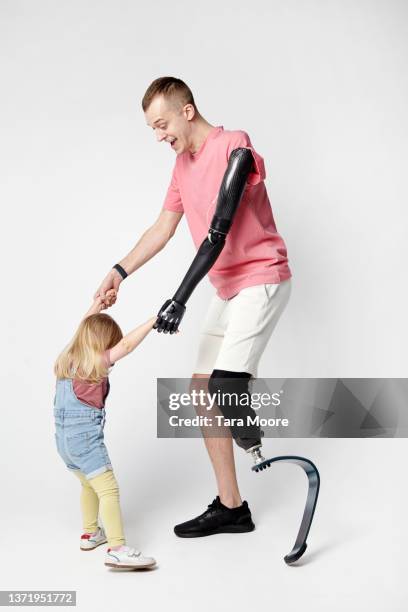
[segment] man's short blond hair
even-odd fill
[[[167,99],[179,105],[185,106],[187,104],[191,104],[197,110],[193,95],[189,87],[180,79],[169,76],[165,76],[156,79],[150,84],[145,93],[142,100],[142,106],[144,113],[146,111],[155,97],[159,95],[163,95]]]

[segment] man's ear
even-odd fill
[[[187,120],[191,121],[194,117],[196,113],[196,111],[193,105],[192,104],[188,104],[183,107],[183,113]]]

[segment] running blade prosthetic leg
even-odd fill
[[[247,450],[254,460],[253,471],[258,472],[262,471],[269,467],[274,463],[281,462],[286,462],[296,464],[304,470],[308,480],[308,490],[306,502],[302,519],[295,543],[290,553],[284,557],[285,562],[289,565],[294,563],[299,560],[306,550],[307,546],[307,539],[314,515],[320,488],[320,476],[317,468],[311,460],[298,456],[279,456],[268,459],[264,458],[261,453],[261,445],[257,445]]]

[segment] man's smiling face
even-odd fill
[[[190,121],[194,117],[195,111],[194,107],[190,104],[184,106],[180,103],[165,98],[161,95],[157,95],[152,101],[150,105],[145,112],[146,123],[155,131],[156,137],[158,142],[166,142],[178,155],[189,149],[191,140],[191,128]]]

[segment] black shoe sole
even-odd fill
[[[204,532],[187,532],[183,533],[178,532],[174,529],[175,535],[181,538],[193,538],[204,537],[224,533],[245,533],[253,531],[255,529],[255,525],[252,522],[251,524],[241,525],[232,525],[223,527],[219,527],[215,529]]]

